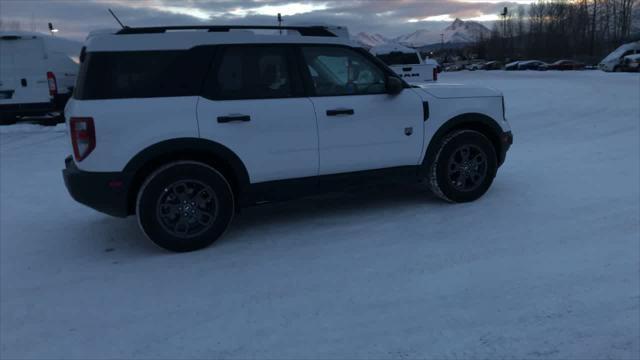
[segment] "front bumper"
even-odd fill
[[[71,156],[65,158],[65,167],[62,171],[65,185],[72,198],[82,204],[109,215],[120,217],[125,217],[129,215],[129,202],[128,191],[130,180],[124,173],[118,172],[88,172],[78,169]]]
[[[504,162],[506,158],[506,154],[510,148],[513,143],[513,136],[511,131],[507,131],[509,132],[503,132],[500,137],[500,152],[498,155],[499,157],[498,166],[501,166]]]

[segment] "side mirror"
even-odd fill
[[[393,95],[399,94],[403,89],[404,85],[402,81],[395,77],[391,76],[387,78],[386,86],[386,90],[388,94]]]

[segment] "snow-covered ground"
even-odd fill
[[[478,202],[461,205],[444,204],[425,192],[405,188],[367,189],[359,193],[257,207],[244,211],[223,239],[204,251],[175,255],[158,249],[143,238],[134,219],[115,219],[76,204],[65,191],[60,171],[69,149],[64,129],[24,125],[0,130],[0,358],[377,358],[471,358],[638,359],[640,355],[640,75],[594,72],[466,72],[443,74],[442,81],[474,83],[503,89],[516,141],[490,192]]]

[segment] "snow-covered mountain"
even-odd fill
[[[405,46],[412,47],[418,47],[439,42],[440,33],[430,31],[425,29],[421,29],[412,33],[400,36],[394,39],[394,42]]]
[[[460,19],[455,19],[455,21],[445,28],[440,30],[436,29],[422,29],[391,39],[385,37],[379,34],[371,34],[364,32],[359,33],[352,38],[367,48],[387,43],[394,43],[409,47],[416,48],[439,43],[442,41],[441,35],[444,35],[444,42],[457,44],[474,42],[482,36],[485,37],[490,37],[490,31],[487,27],[480,23],[472,21],[464,21]]]
[[[366,47],[372,47],[391,42],[389,41],[391,40],[377,33],[373,34],[368,33],[364,32],[361,32],[353,36],[353,40]]]
[[[490,36],[491,31],[487,27],[480,23],[472,21],[463,21],[459,19],[455,19],[455,21],[443,31],[444,37],[444,41],[447,43],[465,43],[474,42],[482,37],[486,38]]]

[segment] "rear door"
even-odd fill
[[[251,183],[316,176],[318,172],[318,143],[316,119],[312,103],[305,95],[300,77],[294,59],[294,47],[273,45],[234,45],[220,48],[206,82],[204,93],[198,102],[197,115],[201,137],[220,143],[230,149],[241,159],[248,171]]]
[[[0,104],[14,104],[47,103],[51,100],[48,85],[44,43],[42,39],[34,36],[11,36],[0,36]]]
[[[332,174],[412,165],[416,165],[420,160],[423,143],[423,105],[421,99],[410,87],[395,95],[387,95],[385,85],[387,72],[372,59],[349,47],[324,45],[303,47],[302,51],[312,89],[310,89],[318,123],[320,166],[320,175]]]

